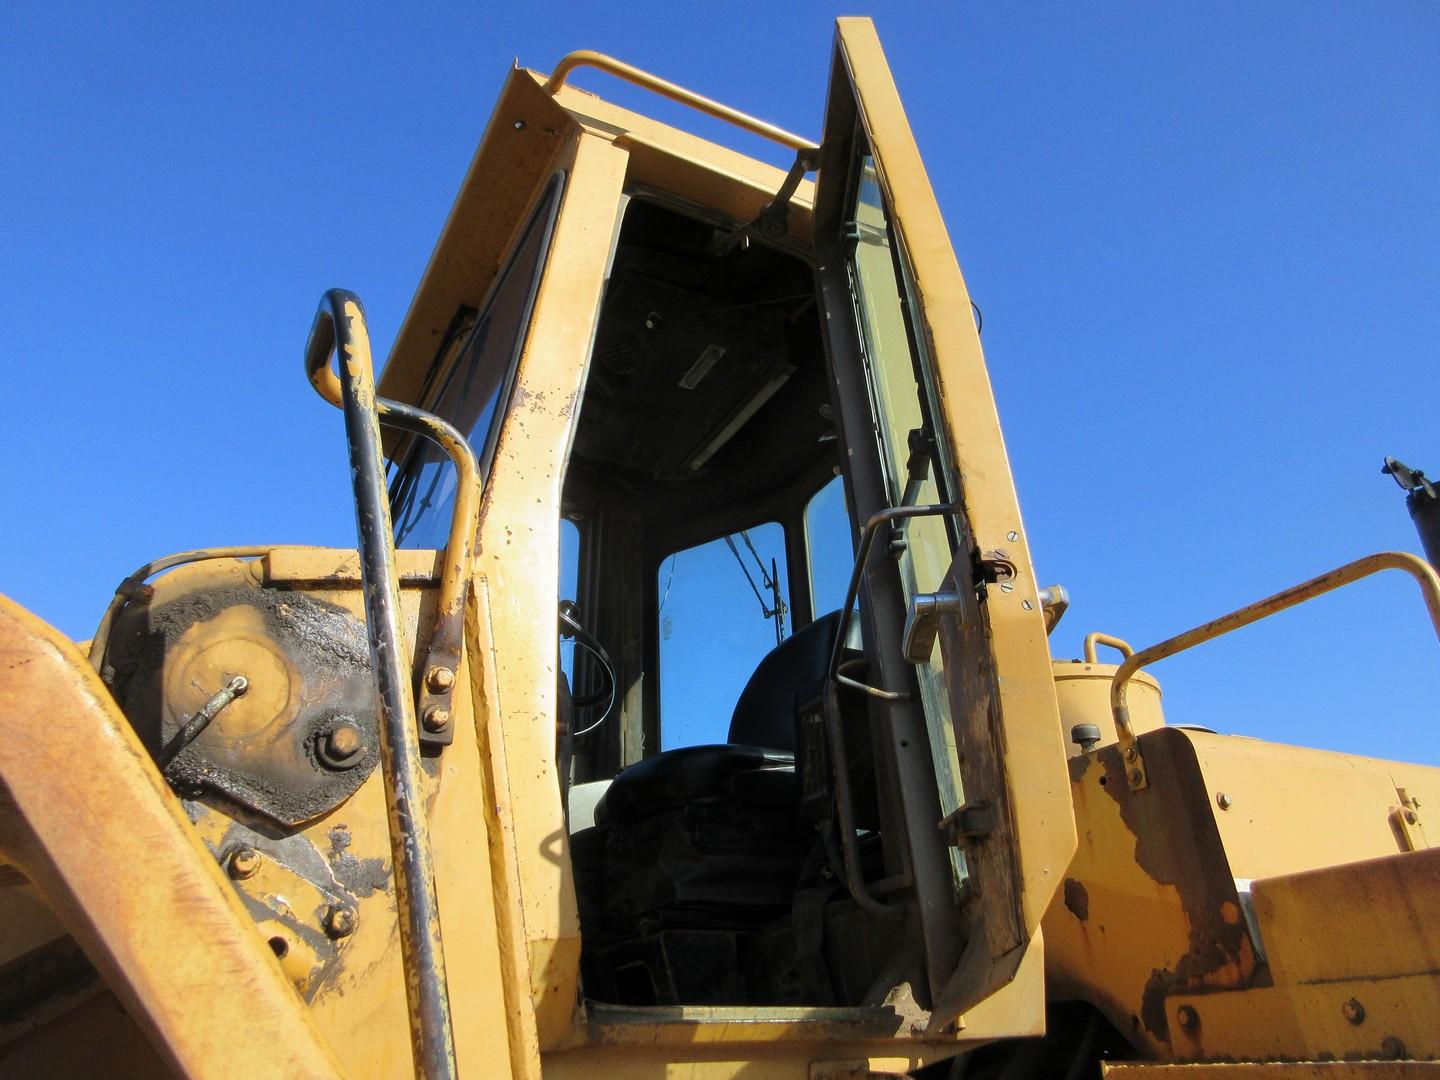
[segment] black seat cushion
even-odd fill
[[[620,771],[595,808],[596,825],[627,825],[666,809],[704,801],[732,801],[743,806],[768,807],[794,805],[798,797],[793,754],[758,747],[727,744],[678,748],[643,760]]]
[[[763,658],[744,688],[733,713],[727,739],[732,744],[767,747],[793,753],[795,748],[795,718],[798,709],[822,694],[840,621],[840,612],[836,611],[814,620],[777,646]]]

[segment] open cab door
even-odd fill
[[[866,634],[873,660],[869,678],[895,774],[926,959],[934,1031],[1011,982],[1028,951],[1040,949],[1039,926],[1077,844],[1039,585],[1035,577],[967,289],[873,26],[868,19],[839,19],[819,164],[813,232],[825,328],[847,461],[850,504],[858,522],[877,525],[864,570]],[[935,507],[921,516],[897,517],[894,507]],[[1036,1027],[1043,1013],[1043,995],[1035,995]]]

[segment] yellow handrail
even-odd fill
[[[1110,695],[1118,742],[1124,762],[1127,779],[1132,790],[1141,790],[1148,784],[1140,751],[1131,727],[1125,687],[1133,674],[1146,664],[1165,658],[1386,569],[1400,570],[1411,575],[1419,585],[1436,634],[1440,639],[1440,577],[1430,565],[1416,555],[1394,551],[1376,553],[1359,559],[1128,656],[1114,674]]]
[[[731,123],[751,133],[778,143],[796,151],[812,151],[818,149],[817,144],[776,126],[717,102],[610,56],[591,50],[578,50],[567,55],[559,61],[544,85],[545,92],[553,95],[562,88],[571,72],[580,67],[590,67],[607,73],[723,121]]]

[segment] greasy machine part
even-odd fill
[[[283,825],[297,825],[334,808],[356,791],[380,760],[374,686],[370,672],[363,626],[344,609],[304,595],[236,584],[190,592],[156,605],[132,602],[115,624],[110,651],[115,695],[144,743],[157,758],[214,693],[237,675],[248,679],[248,691],[221,710],[197,738],[177,753],[166,774],[181,790],[214,790]]]

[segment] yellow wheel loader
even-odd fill
[[[304,349],[305,371],[349,448],[358,540],[354,551],[263,544],[161,556],[122,580],[91,641],[78,643],[0,599],[0,1076],[844,1078],[1407,1077],[1435,1072],[1440,1041],[1440,769],[1277,745],[1164,722],[1154,663],[1373,573],[1407,574],[1440,629],[1440,578],[1416,555],[1375,553],[1142,649],[1096,630],[1079,660],[1052,657],[1046,639],[1069,603],[1063,587],[1036,579],[968,294],[876,35],[867,19],[840,19],[818,144],[598,53],[571,53],[548,75],[513,69],[377,384],[362,302],[342,289],[325,293]],[[781,145],[794,166],[777,169],[570,86],[587,66]]]

